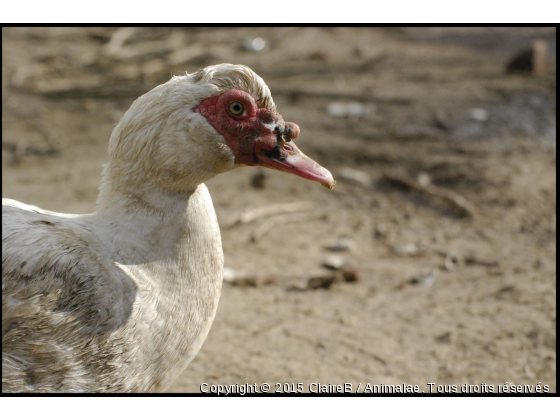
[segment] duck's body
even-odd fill
[[[214,84],[197,74],[173,79],[138,99],[116,127],[109,146],[109,162],[105,168],[96,212],[89,215],[67,215],[46,211],[11,200],[3,200],[2,225],[2,256],[3,392],[151,392],[165,390],[197,354],[208,333],[216,312],[222,284],[223,255],[219,228],[210,196],[203,182],[240,164],[251,164],[250,156],[259,161],[259,145],[247,152],[248,124],[239,129],[246,136],[236,140],[229,127],[225,132],[203,105],[205,99],[232,94],[232,88],[241,87],[270,114],[273,104],[267,87],[259,100],[260,78],[243,66],[223,65],[229,78],[246,72],[258,82],[255,88],[238,82],[224,88],[217,79]],[[306,172],[300,175],[326,183],[333,182],[329,172],[309,173],[309,159],[298,153],[290,171],[296,173],[301,165]],[[263,125],[270,126],[271,120],[255,117],[252,123],[259,128],[259,138],[279,137],[275,149],[281,144],[279,128],[262,136]],[[276,166],[291,162],[292,156],[275,164],[279,151],[262,156]],[[219,106],[213,98],[212,114]],[[277,118],[273,122],[287,124]]]
[[[216,312],[222,283],[223,254],[217,221],[210,196],[202,183],[194,192],[188,194],[163,216],[140,214],[130,217],[123,223],[111,223],[97,214],[69,218],[54,214],[38,213],[17,202],[3,203],[3,304],[3,326],[7,331],[3,338],[3,391],[60,392],[158,392],[170,384],[198,352],[207,335]]]

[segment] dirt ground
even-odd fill
[[[208,338],[197,357],[168,391],[200,393],[201,384],[216,385],[254,384],[301,383],[307,393],[311,383],[338,384],[412,384],[429,393],[429,385],[485,385],[548,385],[550,392],[556,391],[556,37],[555,28],[244,28],[155,28],[132,31],[100,28],[2,29],[2,196],[59,212],[92,213],[111,130],[135,98],[175,74],[195,71],[209,64],[228,62],[248,65],[267,81],[281,115],[302,127],[298,147],[331,171],[339,182],[333,191],[288,174],[246,167],[208,182],[222,230],[226,263],[235,280],[224,283],[219,310]],[[505,74],[507,59],[539,38],[548,42],[547,66],[544,75]],[[252,222],[229,226],[235,215],[247,209],[292,202],[312,202],[306,210],[260,218]],[[250,51],[247,42],[259,36],[267,43],[262,51]],[[337,272],[322,267],[326,259],[335,265],[341,258],[345,266]],[[348,250],[331,251],[326,248],[341,237]]]

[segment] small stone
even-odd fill
[[[351,117],[360,117],[365,115],[368,111],[367,107],[358,102],[343,103],[339,102],[333,102],[327,105],[327,111],[331,116],[340,118]]]
[[[242,47],[244,49],[247,51],[254,52],[258,52],[264,49],[266,45],[266,41],[262,38],[258,37],[253,39],[248,39],[243,42]]]
[[[387,237],[389,229],[388,228],[385,224],[381,223],[379,223],[374,229],[374,237],[377,239],[384,239]]]
[[[367,187],[371,186],[371,180],[370,176],[366,173],[362,171],[351,168],[345,167],[341,171],[338,177],[342,180],[346,182]]]
[[[422,188],[424,188],[428,187],[431,183],[431,177],[425,172],[419,172],[417,176],[417,180],[419,184]]]
[[[330,255],[324,260],[323,265],[325,267],[332,270],[337,270],[343,267],[346,263],[346,259],[338,255]]]
[[[265,285],[270,285],[278,283],[276,278],[271,276],[272,277],[266,277],[263,279],[262,280],[262,284]]]
[[[244,273],[240,271],[235,270],[228,267],[224,267],[223,276],[223,280],[227,283],[235,286],[252,287],[257,287],[257,281],[255,277],[249,276]]]
[[[354,248],[355,244],[353,240],[349,238],[339,238],[330,243],[326,248],[331,251],[336,252],[344,252],[350,250]]]
[[[344,117],[347,115],[346,112],[346,108],[344,104],[338,103],[330,103],[327,107],[327,111],[331,116],[338,117]]]
[[[448,332],[436,337],[436,341],[438,342],[447,344],[450,343],[451,339],[451,332]]]
[[[366,108],[361,104],[357,102],[353,102],[349,104],[348,103],[347,109],[348,115],[351,116],[360,116],[365,114]]]
[[[418,284],[426,286],[430,286],[434,284],[436,277],[436,273],[433,269],[430,273],[423,275],[413,277],[409,282],[411,284],[416,285]]]
[[[248,287],[256,287],[257,283],[256,278],[252,277],[240,277],[231,282],[230,284],[237,286]]]
[[[231,282],[235,280],[239,275],[239,273],[235,270],[231,268],[227,267],[224,267],[223,272],[223,280],[226,282]]]
[[[482,122],[487,121],[489,116],[487,111],[485,109],[479,108],[473,108],[468,110],[468,115],[469,119],[476,121]]]
[[[327,61],[328,57],[327,53],[323,51],[314,51],[309,54],[309,58],[310,60],[323,61]]]
[[[499,267],[499,261],[491,260],[483,260],[478,258],[474,256],[467,256],[465,259],[465,264],[468,265],[478,265],[490,268],[495,268]]]
[[[265,186],[266,175],[261,171],[260,171],[251,177],[251,186],[256,189],[263,189]]]
[[[400,245],[393,247],[393,252],[398,255],[403,256],[413,256],[418,254],[420,250],[419,246],[413,243],[408,244]]]
[[[307,288],[312,289],[321,289],[319,288],[329,289],[335,281],[335,276],[333,275],[329,275],[331,276],[326,276],[312,277],[308,279],[307,284]]]
[[[357,282],[360,278],[358,271],[355,269],[345,269],[347,270],[343,270],[343,280],[350,283]]]

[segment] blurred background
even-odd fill
[[[300,126],[299,148],[331,171],[338,183],[333,191],[291,175],[255,168],[242,168],[208,182],[222,230],[226,269],[223,293],[215,322],[201,352],[169,390],[173,392],[200,392],[200,384],[271,383],[329,383],[416,384],[427,391],[427,384],[546,384],[556,392],[556,28],[2,28],[2,196],[59,212],[92,213],[111,131],[135,98],[174,76],[222,62],[248,65],[266,81],[283,118]]]

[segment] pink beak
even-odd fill
[[[326,169],[300,151],[293,141],[280,141],[273,149],[265,152],[261,151],[257,156],[259,160],[259,164],[266,167],[294,174],[306,179],[319,182],[324,186],[332,190],[336,183],[331,173]]]

